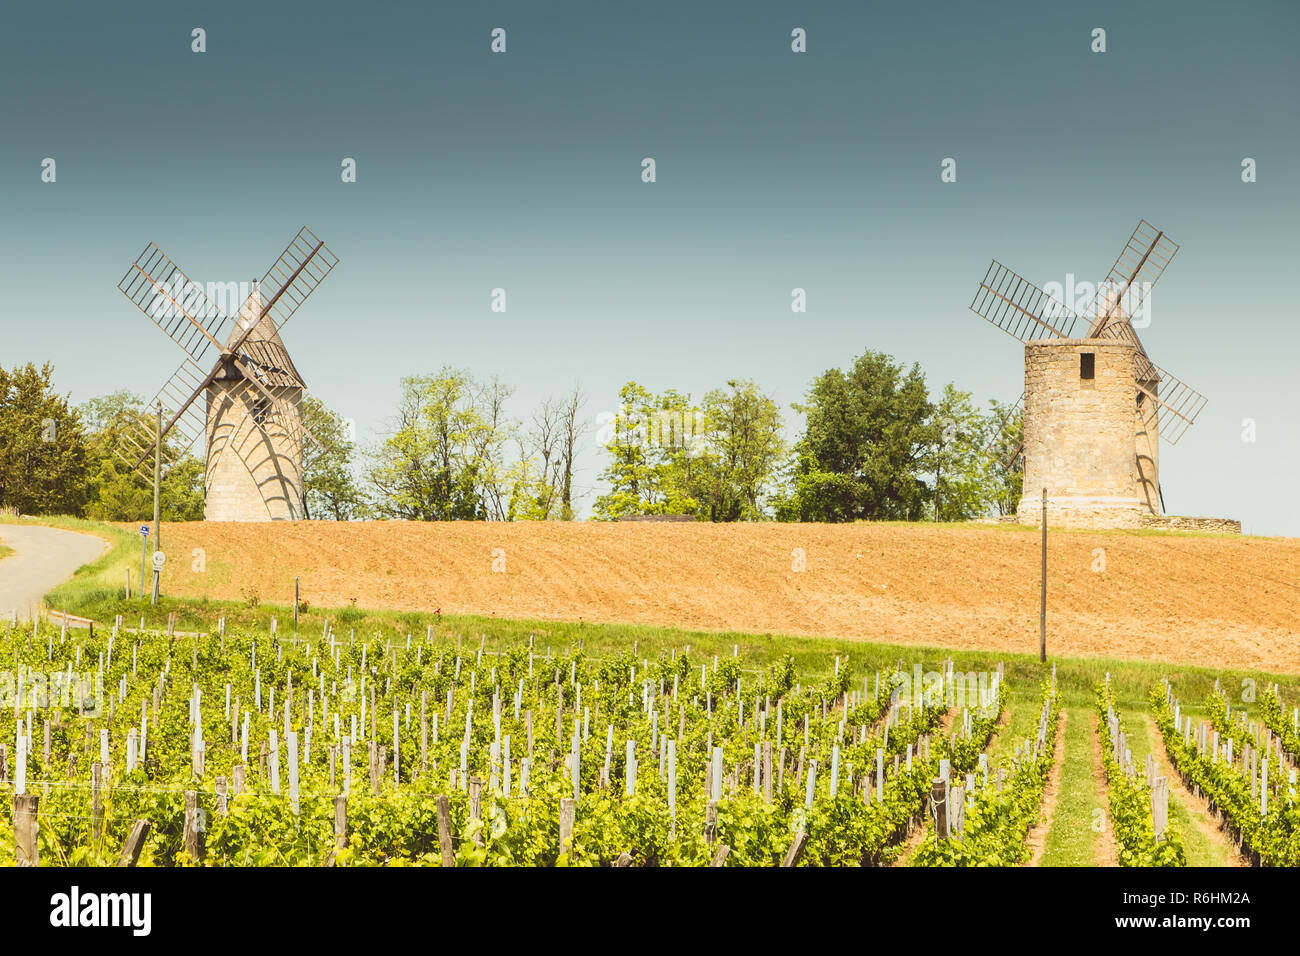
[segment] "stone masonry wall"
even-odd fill
[[[1024,493],[1017,513],[1021,523],[1038,525],[1043,487],[1048,491],[1048,525],[1085,528],[1136,528],[1145,509],[1138,497],[1137,458],[1135,454],[1135,346],[1120,342],[1054,339],[1028,342],[1025,349],[1024,452]],[[1081,379],[1081,357],[1085,352],[1095,355],[1094,379]]]
[[[253,416],[250,404],[256,394],[247,388],[230,389],[232,383],[220,381],[208,390],[208,416],[205,521],[234,521],[296,520],[302,517],[301,446],[295,435],[297,430],[285,426],[278,410],[272,410],[260,426]],[[294,398],[290,389],[274,389],[287,404]]]
[[[1193,517],[1148,514],[1142,516],[1141,523],[1142,527],[1172,530],[1184,530],[1214,533],[1222,533],[1241,534],[1241,522],[1233,519],[1219,518]]]

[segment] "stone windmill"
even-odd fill
[[[162,463],[173,463],[202,438],[205,450],[205,519],[221,521],[295,520],[303,517],[303,448],[313,443],[324,448],[321,436],[333,433],[323,407],[306,401],[305,385],[280,336],[281,328],[339,260],[304,227],[231,317],[151,242],[120,281],[118,288],[176,342],[187,355],[150,404],[159,410],[157,427],[141,420],[123,430],[116,451],[127,464],[139,472],[160,446]]]
[[[1081,316],[994,259],[979,287],[969,309],[1025,344],[1024,436],[1007,461],[1024,456],[1023,496],[1017,511],[1021,523],[1038,523],[1041,490],[1046,488],[1049,523],[1081,527],[1137,527],[1145,515],[1163,512],[1159,467],[1159,440],[1175,444],[1206,404],[1206,398],[1151,361],[1131,321],[1179,247],[1143,219]]]

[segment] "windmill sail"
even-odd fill
[[[1154,402],[1159,411],[1159,436],[1171,445],[1176,443],[1193,423],[1207,403],[1207,399],[1203,395],[1160,367],[1154,366],[1160,382],[1158,394],[1138,383],[1138,390],[1143,398]]]
[[[228,337],[233,323],[206,295],[200,286],[192,281],[151,241],[133,263],[118,285],[119,290],[176,342],[195,361],[201,360],[214,348],[219,352]]]
[[[337,264],[339,260],[309,229],[303,227],[268,271],[260,283],[262,294],[269,307],[266,313],[278,331],[284,325],[298,308]]]
[[[1180,247],[1144,219],[1139,223],[1110,270],[1105,280],[1099,285],[1096,296],[1084,313],[1090,322],[1089,338],[1099,336],[1112,317],[1131,317],[1138,314],[1143,302]]]
[[[1022,342],[1051,337],[1071,338],[1079,316],[1039,288],[994,260],[990,265],[969,308],[978,315]]]

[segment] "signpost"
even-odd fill
[[[141,596],[143,596],[143,583],[146,578],[147,544],[147,539],[151,528],[147,525],[141,525],[139,532],[142,538],[142,552],[140,581],[141,587]]]
[[[160,550],[153,553],[153,583],[151,603],[156,605],[158,598],[160,573],[164,565],[166,558],[165,553]]]

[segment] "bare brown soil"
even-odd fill
[[[1039,542],[1037,532],[982,525],[946,526],[768,524],[299,522],[266,524],[204,523],[163,525],[169,589],[187,596],[238,599],[252,593],[269,603],[290,604],[295,574],[302,577],[303,599],[316,606],[432,610],[523,618],[639,623],[699,629],[801,634],[961,648],[1034,652],[1038,640]],[[1055,533],[1049,539],[1048,623],[1053,652],[1300,673],[1300,540],[1102,533]],[[206,570],[191,570],[194,548],[203,548]],[[806,556],[806,571],[792,570],[797,548]]]

